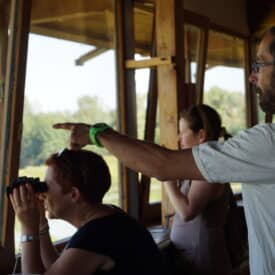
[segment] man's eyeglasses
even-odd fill
[[[253,62],[252,65],[252,71],[255,73],[259,73],[259,72],[262,67],[269,66],[273,66],[275,65],[275,61],[272,61],[268,62]]]

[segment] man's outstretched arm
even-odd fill
[[[97,139],[101,144],[103,146],[115,156],[127,167],[151,177],[155,177],[161,180],[186,179],[204,179],[197,167],[193,157],[191,149],[183,150],[170,150],[155,144],[131,138],[125,135],[122,135],[112,129],[108,129],[96,135]],[[70,138],[70,144],[72,149],[79,149],[88,144],[92,144],[89,135],[89,130],[91,125],[80,123],[58,123],[53,126],[54,128],[70,130],[71,133]]]

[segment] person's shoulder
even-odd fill
[[[116,206],[112,206],[114,207],[114,212],[111,214],[91,221],[86,224],[81,228],[79,229],[79,233],[86,232],[84,231],[89,231],[90,233],[93,231],[98,231],[100,227],[101,232],[109,231],[111,227],[112,228],[112,232],[122,232],[125,230],[129,230],[140,231],[144,226],[140,224],[137,220],[125,212],[120,208]]]
[[[241,141],[245,142],[248,141],[253,144],[253,141],[258,142],[263,142],[264,139],[273,140],[275,137],[275,124],[271,123],[263,123],[265,124],[260,124],[253,126],[253,127],[242,130],[237,134],[231,138],[227,140],[229,144],[232,141]]]
[[[92,220],[91,220],[78,229],[76,233],[73,235],[69,241],[68,247],[72,246],[74,243],[93,242],[100,242],[100,241],[105,239],[106,237],[110,235],[110,230],[112,231],[112,235],[119,236],[119,232],[128,224],[125,221],[124,214],[119,212],[117,212],[113,213],[113,214],[102,217]]]
[[[94,219],[89,221],[82,226],[77,231],[72,237],[72,239],[77,238],[80,236],[88,234],[98,233],[102,233],[106,230],[109,230],[112,226],[112,228],[117,225],[117,222],[121,219],[120,217],[124,216],[123,211],[122,213],[118,212],[115,212],[115,213]]]
[[[254,157],[266,154],[272,150],[273,150],[275,142],[275,124],[267,123],[263,124],[259,124],[253,127],[240,131],[239,134],[230,139],[225,142],[226,148],[230,149],[234,148],[238,149],[238,154],[240,154],[240,149],[244,149],[245,156],[249,152],[253,154],[253,158]]]
[[[275,134],[275,123],[261,123],[263,124],[258,124],[252,127],[245,129],[239,132],[241,133],[243,132],[256,134],[259,133],[259,134],[262,133],[267,133],[269,132]]]

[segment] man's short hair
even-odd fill
[[[102,157],[90,151],[82,150],[77,151],[66,149],[65,148],[62,152],[51,155],[46,161],[46,165],[50,166],[54,168],[60,184],[64,193],[68,192],[71,188],[73,186],[77,187],[85,201],[91,204],[101,203],[103,198],[105,194],[109,189],[111,184],[111,178],[108,166]]]

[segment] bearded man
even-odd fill
[[[211,141],[186,150],[170,150],[157,145],[127,137],[118,133],[106,125],[101,123],[93,125],[78,123],[60,123],[53,126],[57,128],[71,130],[71,148],[78,149],[88,144],[103,146],[119,159],[125,166],[151,177],[155,177],[161,180],[170,180],[185,179],[204,180],[211,183],[242,182],[243,201],[248,229],[250,271],[252,275],[275,275],[275,213],[274,209],[275,189],[275,124],[264,124],[242,131],[236,136],[227,140],[222,144]],[[253,71],[248,79],[260,90],[260,105],[263,111],[275,114],[275,26],[266,32],[260,44],[257,54],[257,60],[253,65]]]

